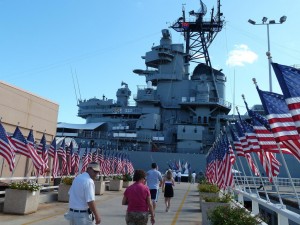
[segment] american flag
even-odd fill
[[[72,171],[75,165],[75,157],[74,153],[73,144],[71,140],[69,147],[68,146],[67,156],[66,154],[67,158],[67,168],[68,174],[72,174],[73,171]]]
[[[254,174],[254,175],[258,176],[259,175],[259,171],[256,166],[249,152],[249,149],[248,143],[244,133],[243,132],[241,124],[237,121],[235,123],[236,130],[238,135],[237,136],[238,139],[241,144],[240,144],[242,147],[246,158],[248,162],[248,164],[250,168]],[[245,150],[244,150],[245,148],[248,149],[247,153]]]
[[[131,160],[130,159],[128,155],[127,156],[127,164],[128,172],[129,174],[133,174],[134,172],[134,167]]]
[[[296,126],[299,133],[300,133],[300,70],[293,67],[282,65],[276,63],[272,63],[273,68],[278,80],[280,86],[284,96],[286,104],[288,105],[289,111],[291,114]]]
[[[222,148],[224,148],[225,154],[225,155],[223,159],[223,177],[224,177],[222,186],[225,188],[228,187],[233,187],[234,184],[233,179],[232,168],[235,161],[235,156],[233,152],[232,147],[230,143],[226,134],[226,133],[223,134],[222,143]]]
[[[48,151],[50,156],[50,151],[51,153],[51,155],[53,159],[52,170],[52,174],[54,178],[58,176],[59,174],[59,164],[57,151],[56,146],[56,139],[54,138],[50,146]]]
[[[256,144],[259,151],[256,152],[261,163],[270,181],[272,181],[272,177],[277,176],[279,173],[279,169],[281,165],[279,161],[276,159],[275,155],[271,152],[265,152],[263,148],[259,145],[256,134],[254,131],[253,127],[245,121],[242,121],[243,126],[247,135],[246,134],[247,137],[251,136],[252,138],[252,140],[256,140],[257,141],[253,141],[252,144]]]
[[[122,158],[122,154],[120,153],[118,154],[117,155],[117,164],[116,173],[118,174],[122,174],[123,170],[122,172],[123,166],[123,162],[122,164],[123,159]]]
[[[32,146],[25,138],[21,132],[18,126],[17,126],[13,135],[11,138],[12,147],[15,149],[22,149],[22,152],[27,152],[29,156],[30,159],[31,157],[34,166],[38,173],[42,174],[46,171],[45,170],[47,167],[43,160],[42,159],[37,153],[36,151]],[[29,133],[29,135],[32,134],[32,129]]]
[[[85,151],[82,157],[82,162],[81,173],[85,172],[87,168],[87,166],[89,163],[88,155],[87,151],[88,153],[88,148],[86,147]]]
[[[210,178],[208,179],[219,186],[219,188],[224,189],[227,187],[232,187],[233,185],[232,163],[233,162],[230,153],[230,146],[226,134],[222,133],[219,137],[211,150],[210,155],[208,158],[206,173],[206,176]]]
[[[216,159],[215,153],[217,152],[213,149],[215,148],[215,144],[214,146],[210,148],[209,153],[206,159],[206,168],[205,175],[207,180],[211,183],[215,183],[217,179],[216,170],[215,165],[216,167],[215,157]]]
[[[58,150],[57,151],[58,156],[60,156],[61,160],[60,172],[61,174],[59,175],[66,175],[67,173],[67,166],[66,151],[65,140],[64,138]]]
[[[56,141],[55,137],[52,141],[52,142],[48,150],[48,154],[53,158],[54,158],[54,155],[56,151]]]
[[[74,167],[74,174],[78,174],[79,172],[80,158],[80,154],[81,144],[79,144],[78,147],[77,152],[74,153],[75,162]]]
[[[14,171],[13,170],[15,166],[15,154],[12,148],[11,148],[9,140],[5,130],[1,122],[0,123],[0,155],[4,157],[4,158],[7,162],[9,166],[10,171]]]
[[[99,162],[98,155],[98,149],[95,149],[97,150],[93,152],[92,155],[92,160],[93,162],[97,162],[98,163]]]
[[[12,147],[15,153],[18,153],[23,155],[29,158],[31,157],[27,147],[27,142],[20,130],[17,126],[12,137],[9,138],[10,141],[12,145]]]
[[[46,141],[45,134],[43,134],[42,139],[41,139],[39,144],[37,148],[37,152],[39,153],[40,151],[42,155],[42,158],[47,166],[48,164],[48,152],[46,148]]]
[[[264,108],[267,114],[267,118],[270,124],[271,130],[274,135],[276,142],[282,142],[289,149],[290,149],[294,156],[298,159],[300,159],[300,144],[299,139],[300,137],[297,130],[294,122],[282,95],[265,91],[261,91],[257,86],[257,90]]]

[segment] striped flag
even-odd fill
[[[7,162],[9,166],[10,171],[14,171],[13,170],[15,166],[15,154],[11,146],[6,132],[1,122],[0,123],[0,154]]]
[[[266,153],[261,147],[258,142],[256,134],[254,131],[253,127],[245,121],[242,121],[242,124],[247,137],[252,137],[252,140],[257,140],[252,142],[252,145],[256,144],[257,146],[256,148],[260,150],[256,152],[261,163],[270,181],[272,181],[272,176],[277,176],[279,173],[279,169],[281,165],[281,163],[277,160],[275,156],[272,152],[268,152]]]
[[[235,125],[237,133],[237,135],[236,137],[240,143],[241,148],[242,147],[244,154],[244,155],[248,162],[248,164],[254,174],[254,175],[258,176],[259,175],[259,171],[256,166],[248,150],[246,153],[245,149],[249,149],[248,143],[246,138],[243,132],[241,124],[237,121],[236,120]]]
[[[18,126],[17,126],[13,135],[11,138],[11,142],[15,151],[21,149],[22,152],[27,152],[27,153],[32,160],[34,166],[38,173],[42,174],[46,171],[44,170],[48,167],[46,165],[40,156],[39,156],[34,148],[31,143],[27,141],[21,132]],[[32,142],[33,135],[32,134],[32,130],[30,130],[28,137],[29,137]]]
[[[267,118],[269,123],[276,142],[283,142],[287,148],[289,148],[295,157],[298,159],[300,158],[300,144],[299,139],[300,137],[297,130],[294,122],[287,106],[282,95],[265,91],[261,91],[257,86],[257,90],[264,108],[267,114]]]
[[[37,148],[37,152],[39,153],[40,151],[42,155],[42,158],[47,166],[48,164],[48,150],[46,148],[46,141],[45,134],[43,134],[42,139],[41,139],[39,144]]]
[[[59,155],[61,159],[60,174],[61,175],[63,175],[67,174],[67,164],[66,153],[65,138],[64,138],[58,150],[57,151],[58,157]]]
[[[82,162],[81,173],[85,172],[87,168],[87,166],[89,163],[89,159],[88,155],[87,151],[88,153],[88,148],[86,147],[85,151],[82,157]]]
[[[52,142],[48,150],[48,154],[53,158],[54,158],[54,155],[56,151],[56,141],[55,137],[52,141]]]
[[[300,133],[300,81],[300,70],[293,67],[282,65],[276,63],[272,63],[273,68],[276,75],[287,105],[290,112],[295,123],[295,125],[299,133]]]
[[[57,150],[56,143],[56,139],[54,138],[49,148],[49,155],[51,151],[51,155],[53,159],[52,170],[52,174],[54,178],[58,176],[59,174],[59,164]]]

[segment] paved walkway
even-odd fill
[[[197,184],[182,183],[175,185],[175,195],[171,202],[171,206],[169,212],[165,212],[165,207],[163,194],[160,195],[156,211],[156,225],[201,225],[202,218],[199,207],[199,195],[197,191]],[[1,225],[68,225],[68,223],[63,216],[68,209],[68,204],[66,203],[52,202],[54,203],[48,203],[40,204],[38,211],[35,213],[28,215],[21,216],[17,215],[11,215],[0,213],[0,217]],[[96,197],[97,208],[99,209],[102,217],[101,225],[125,225],[125,219],[126,206],[122,206],[121,202],[124,190],[119,192],[107,191],[102,195]],[[150,225],[150,219],[148,223]]]

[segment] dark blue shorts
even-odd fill
[[[158,189],[150,189],[151,199],[153,201],[157,201],[158,199],[159,192]]]

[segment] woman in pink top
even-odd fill
[[[132,180],[136,182],[130,186],[125,190],[124,195],[122,202],[122,205],[128,205],[127,210],[126,216],[125,220],[127,225],[147,225],[149,212],[151,216],[151,223],[153,224],[155,223],[154,214],[149,188],[145,185],[146,177],[146,173],[142,170],[135,170],[134,176]]]

